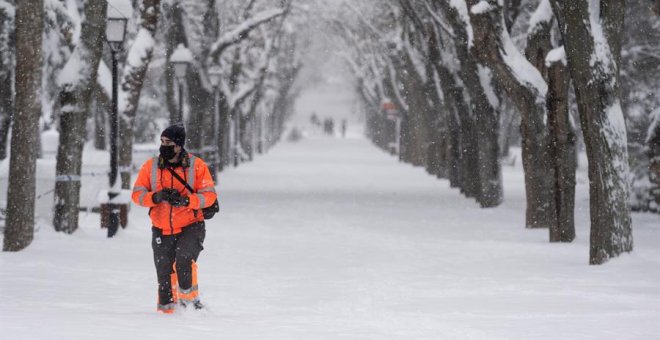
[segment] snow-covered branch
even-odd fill
[[[377,39],[386,36],[385,34],[378,29],[368,20],[364,16],[364,15],[349,2],[343,2],[342,5],[347,8],[356,15],[358,19],[360,24],[367,30],[364,31],[371,33],[372,36]]]
[[[16,17],[15,16],[15,6],[10,3],[4,0],[0,0],[0,10],[4,11],[6,14],[8,16],[12,18]]]
[[[542,0],[541,2],[530,18],[529,23],[529,27],[527,33],[528,36],[533,36],[543,25],[548,25],[553,21],[554,15],[550,4],[550,0]]]
[[[438,24],[450,37],[455,38],[455,35],[452,28],[446,23],[446,20],[439,16],[437,12],[431,5],[428,0],[424,0],[424,3],[427,10],[427,13],[430,15],[434,22]]]
[[[155,45],[155,41],[151,31],[141,27],[129,51],[124,68],[121,90],[119,91],[118,102],[119,112],[122,112],[122,119],[131,119],[137,107],[137,99],[139,96],[139,92],[134,92],[135,86],[137,86],[135,77],[139,72],[144,78],[144,73],[151,59]],[[141,89],[141,82],[139,86]]]
[[[400,93],[399,86],[399,82],[394,65],[392,64],[391,60],[387,59],[386,63],[393,91],[396,97],[399,104],[404,111],[408,111],[409,107],[406,101],[404,96]]]
[[[262,24],[285,14],[285,9],[271,9],[258,13],[248,20],[245,21],[230,31],[221,36],[211,47],[210,52],[210,58],[217,60],[226,48],[246,38],[250,31]]]
[[[450,11],[455,11],[458,17],[463,24],[465,28],[467,35],[467,42],[468,48],[471,48],[473,44],[473,39],[474,35],[472,26],[470,22],[470,18],[465,0],[450,0],[448,4]],[[444,3],[446,0],[441,0],[440,3]]]

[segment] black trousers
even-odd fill
[[[205,238],[205,226],[204,222],[198,222],[183,228],[181,233],[174,235],[162,235],[162,230],[158,228],[152,227],[152,246],[158,282],[158,288],[159,304],[164,305],[173,302],[172,289],[172,285],[170,276],[173,271],[173,265],[176,260],[176,268],[178,284],[182,289],[189,289],[192,285],[192,261],[197,262],[198,257],[203,248],[203,242]]]

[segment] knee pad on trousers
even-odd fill
[[[198,279],[197,274],[198,270],[198,266],[194,260],[191,263],[191,286],[197,286],[198,284]],[[178,285],[178,273],[176,269],[176,261],[173,265],[173,271],[171,275],[171,280],[173,292],[175,291],[175,287],[179,286]]]
[[[191,286],[186,288],[178,287],[178,299],[182,301],[190,302],[197,301],[199,296],[198,286],[197,271],[197,265],[195,261],[192,261],[191,266]]]

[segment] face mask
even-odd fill
[[[169,160],[175,157],[176,156],[176,152],[174,151],[175,145],[161,145],[160,148],[160,154],[165,160]]]

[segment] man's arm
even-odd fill
[[[196,193],[189,195],[189,208],[197,210],[211,206],[217,198],[217,195],[215,189],[215,185],[207,165],[204,161],[198,158],[195,163],[196,177],[194,189]]]
[[[133,202],[141,206],[147,207],[151,207],[156,206],[159,202],[154,202],[154,198],[158,201],[160,197],[157,194],[155,198],[154,196],[155,192],[151,191],[156,189],[151,187],[151,173],[153,162],[153,158],[144,163],[140,171],[139,172],[133,188],[132,197]]]

